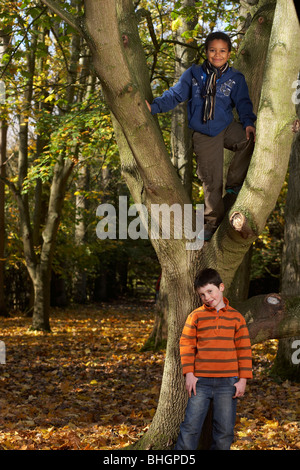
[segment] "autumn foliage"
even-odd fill
[[[52,332],[48,334],[30,331],[31,319],[17,315],[7,318],[0,318],[0,338],[6,345],[6,364],[0,365],[0,450],[102,450],[123,448],[139,439],[149,426],[156,410],[164,362],[164,352],[140,351],[153,327],[154,311],[152,302],[139,303],[105,304],[70,308],[66,310],[52,310]],[[249,382],[246,396],[239,402],[235,441],[233,446],[234,450],[278,449],[285,450],[300,449],[299,428],[299,389],[297,385],[289,382],[279,383],[269,376],[269,369],[276,354],[277,342],[273,340],[253,347],[254,361],[254,379]]]

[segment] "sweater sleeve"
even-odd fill
[[[197,348],[197,342],[196,327],[192,312],[188,317],[184,326],[180,340],[180,352],[182,368],[184,375],[190,372],[194,373],[194,369],[195,359]]]
[[[249,95],[248,87],[245,79],[244,75],[240,73],[238,82],[234,88],[233,88],[231,96],[239,116],[239,118],[244,128],[248,126],[253,126],[256,120],[256,116],[253,112],[253,105]]]
[[[239,326],[236,330],[235,335],[235,344],[237,355],[238,362],[239,378],[253,378],[252,369],[252,355],[251,344],[248,329],[244,318],[241,314],[241,321]]]
[[[161,96],[154,99],[151,105],[151,114],[163,113],[173,109],[180,103],[185,101],[190,98],[191,90],[191,86],[192,78],[191,67],[182,74],[179,80],[175,85],[164,92]]]

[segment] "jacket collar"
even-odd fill
[[[204,76],[206,79],[206,75],[202,67],[202,65],[198,65],[194,64],[192,66],[192,74],[197,80],[199,82],[203,81]],[[234,75],[232,68],[233,67],[229,67],[228,69],[221,77],[218,81],[219,82],[225,81],[229,79],[232,75]]]
[[[228,306],[229,306],[229,302],[227,298],[223,296],[223,302],[224,300],[225,307],[224,307],[219,310],[227,310]],[[204,303],[203,306],[202,304],[203,309],[210,311],[215,311],[217,310],[213,307],[206,306]]]

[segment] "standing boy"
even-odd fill
[[[244,75],[228,65],[231,52],[231,42],[229,36],[221,32],[215,32],[208,35],[205,42],[206,59],[201,66],[194,65],[185,71],[178,82],[161,96],[155,99],[151,105],[147,103],[148,107],[152,114],[165,112],[175,108],[178,103],[188,100],[188,116],[189,126],[193,131],[193,145],[197,160],[197,174],[203,185],[205,210],[204,215],[204,239],[209,240],[224,216],[223,185],[223,155],[224,147],[235,152],[228,171],[225,189],[230,194],[236,195],[243,184],[254,148],[255,134],[254,123],[256,119]],[[238,112],[240,123],[233,120],[233,111],[234,106]]]
[[[208,411],[211,401],[213,406],[213,439],[212,450],[229,450],[233,440],[236,414],[236,398],[244,396],[247,378],[252,378],[252,358],[249,334],[244,317],[229,305],[228,300],[223,296],[224,286],[218,272],[213,269],[205,269],[199,273],[194,282],[195,289],[199,295],[203,305],[192,312],[187,319],[180,340],[180,352],[183,371],[186,381],[186,387],[189,397],[184,420],[180,427],[180,431],[175,448],[177,450],[197,450],[204,421]]]

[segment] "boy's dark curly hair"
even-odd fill
[[[207,51],[210,43],[215,40],[222,40],[227,43],[229,52],[231,51],[232,47],[231,40],[229,36],[225,33],[221,32],[212,32],[207,36],[204,44],[205,46],[205,51]]]
[[[222,282],[223,282],[218,272],[214,269],[210,268],[208,268],[201,270],[196,276],[196,277],[194,281],[194,286],[195,290],[200,289],[198,288],[203,287],[208,284],[212,284],[218,287],[219,287]]]

